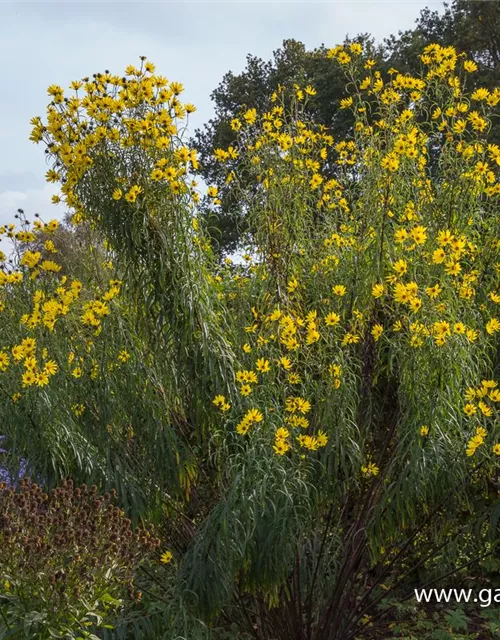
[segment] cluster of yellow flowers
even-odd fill
[[[489,435],[486,427],[490,421],[492,425],[498,425],[500,416],[498,405],[496,403],[500,403],[500,391],[498,388],[498,383],[494,380],[482,380],[480,387],[471,387],[466,390],[464,396],[466,403],[463,409],[465,414],[470,417],[483,423],[476,428],[475,434],[468,440],[466,452],[468,456],[473,456],[478,448],[484,444],[485,438]],[[496,455],[500,455],[500,442],[497,442],[492,445],[492,450]]]
[[[263,189],[257,196],[262,232],[261,247],[239,267],[229,264],[213,281],[219,288],[219,296],[240,308],[256,280],[280,283],[279,306],[251,310],[251,322],[245,328],[243,351],[249,364],[236,373],[240,396],[263,400],[260,409],[276,426],[273,448],[280,456],[290,451],[293,428],[311,429],[305,412],[300,411],[302,401],[310,409],[322,404],[329,389],[341,389],[345,365],[356,363],[356,345],[374,343],[377,354],[388,348],[407,354],[409,348],[422,351],[458,353],[460,349],[491,349],[500,329],[500,243],[495,216],[499,186],[500,148],[481,139],[489,127],[491,111],[500,103],[500,90],[476,89],[470,96],[464,95],[461,74],[473,73],[477,66],[449,47],[429,46],[421,57],[428,70],[421,78],[391,70],[385,78],[371,59],[363,59],[361,45],[355,43],[330,50],[327,55],[345,67],[356,92],[341,101],[340,107],[353,110],[355,122],[353,139],[335,143],[324,128],[307,123],[302,106],[314,89],[294,86],[290,110],[284,107],[291,91],[280,86],[271,99],[275,104],[266,114],[250,108],[230,123],[239,141],[227,149],[216,149],[215,159],[230,166],[226,184],[239,185],[235,159],[254,175]],[[301,446],[312,450],[325,445],[328,435],[318,431],[294,436]],[[430,167],[438,148],[449,167],[443,181],[432,181]],[[380,470],[370,459],[369,444],[362,474],[375,477]],[[365,195],[360,187],[366,170],[377,182]],[[467,404],[466,413],[490,411],[482,398],[482,405]],[[307,232],[305,220],[315,226],[315,243],[307,243]],[[425,424],[414,431],[422,437],[430,436],[430,428]],[[290,203],[299,203],[300,215],[289,213]],[[244,435],[249,431],[244,419],[237,430]],[[353,276],[362,263],[367,268],[363,275]],[[332,162],[339,168],[331,178]]]
[[[253,408],[248,410],[237,426],[236,431],[241,435],[246,435],[250,427],[254,424],[261,422],[263,419],[263,415],[257,408]]]
[[[379,71],[372,71],[374,63],[368,59],[363,66],[370,72],[362,80],[358,79],[361,56],[358,44],[348,52],[341,46],[329,51],[329,57],[334,58],[341,64],[348,66],[359,90],[354,100],[352,95],[341,102],[341,108],[355,108],[356,121],[355,130],[367,136],[390,132],[389,145],[385,145],[380,161],[381,167],[391,173],[408,166],[408,161],[415,161],[423,176],[428,160],[429,132],[425,132],[415,123],[419,107],[432,96],[435,84],[445,80],[451,94],[449,102],[445,107],[437,105],[433,108],[431,122],[437,132],[443,135],[448,143],[454,143],[456,152],[467,160],[472,160],[464,170],[463,177],[479,184],[487,195],[499,194],[499,187],[489,162],[499,165],[500,160],[498,146],[494,145],[468,141],[468,133],[485,132],[490,124],[484,107],[495,108],[500,102],[500,87],[490,92],[487,88],[480,88],[473,92],[469,98],[462,93],[463,86],[459,73],[459,57],[453,47],[444,47],[434,44],[427,47],[421,57],[428,70],[424,78],[418,78],[402,74],[394,69],[389,70],[390,79],[385,81]],[[462,68],[465,73],[472,73],[478,68],[474,61],[463,59]],[[371,162],[378,154],[376,148],[366,148],[366,161]],[[385,111],[371,107],[373,100],[380,105],[388,107]],[[379,118],[373,117],[376,113],[384,116]],[[364,93],[368,98],[368,102],[363,101]],[[478,107],[471,110],[471,102]]]
[[[322,321],[315,310],[303,317],[285,314],[277,307],[272,309],[266,314],[258,312],[255,308],[251,308],[252,324],[245,327],[246,336],[257,335],[254,345],[247,341],[243,344],[242,350],[252,368],[238,370],[235,375],[236,381],[240,383],[239,392],[243,398],[253,394],[255,386],[259,388],[259,399],[268,397],[269,391],[275,388],[290,390],[286,395],[280,416],[272,406],[248,409],[235,428],[240,435],[246,435],[253,424],[263,422],[265,412],[271,424],[282,423],[275,429],[273,448],[278,455],[282,455],[291,449],[293,437],[300,447],[313,451],[325,447],[328,441],[328,437],[324,430],[318,429],[315,433],[306,431],[310,429],[310,422],[307,416],[312,410],[311,402],[305,398],[291,393],[293,388],[303,383],[303,377],[297,370],[300,360],[299,352],[301,348],[309,348],[320,340],[319,328]],[[330,385],[339,388],[342,371],[341,366],[334,363],[329,367],[327,375]],[[212,402],[223,413],[229,412],[231,405],[223,395],[217,395]],[[273,356],[252,358],[255,350],[265,350]],[[331,315],[329,313],[329,324],[334,326]]]
[[[30,279],[34,280],[40,276],[43,272],[52,272],[57,273],[61,268],[59,264],[48,258],[42,259],[42,252],[26,250],[18,264],[16,269],[5,267],[6,255],[0,251],[0,287],[5,287],[9,285],[19,285],[23,280],[24,276],[29,275]],[[60,223],[56,220],[52,220],[45,224],[39,220],[35,220],[32,231],[24,228],[17,230],[15,225],[11,224],[0,227],[0,240],[4,237],[13,242],[16,242],[22,245],[28,245],[36,240],[43,234],[53,234],[58,228]],[[53,243],[48,237],[43,244],[43,248],[47,254],[55,253],[56,251]],[[29,272],[25,274],[21,268],[19,268],[24,266],[28,267]],[[0,310],[3,304],[0,296]]]
[[[195,180],[188,187],[184,178],[190,169],[197,170],[198,164],[196,151],[183,145],[179,137],[186,115],[195,111],[195,106],[181,103],[179,97],[183,90],[182,84],[154,74],[155,66],[142,57],[140,67],[128,66],[123,77],[104,72],[71,83],[72,97],[65,97],[63,88],[53,84],[47,89],[52,101],[48,107],[46,123],[39,116],[32,119],[33,128],[30,139],[35,142],[44,142],[55,167],[47,172],[47,182],[61,183],[61,194],[53,198],[54,203],[65,202],[75,213],[73,220],[77,223],[83,219],[85,211],[78,192],[85,189],[87,172],[98,171],[112,160],[115,169],[114,184],[108,185],[110,203],[124,200],[132,206],[147,194],[148,186],[163,186],[174,195],[189,191],[196,202],[199,198]],[[132,148],[146,151],[140,162],[131,162],[130,152]]]
[[[80,378],[87,372],[91,380],[96,380],[99,374],[99,365],[95,354],[96,340],[102,331],[104,318],[111,314],[113,300],[119,295],[121,282],[115,279],[109,280],[107,287],[98,287],[93,283],[85,287],[81,280],[63,274],[61,265],[52,260],[44,259],[44,254],[58,254],[53,238],[60,225],[55,219],[46,224],[36,219],[31,227],[24,223],[19,230],[13,224],[2,228],[0,232],[14,242],[14,261],[7,264],[5,254],[1,255],[0,274],[0,321],[5,319],[3,336],[0,346],[0,369],[3,391],[9,394],[12,402],[17,403],[29,388],[46,387],[58,372],[74,380]],[[130,356],[123,348],[116,356],[112,356],[107,365],[110,372],[116,364],[124,364]],[[85,406],[76,402],[72,412],[77,416],[82,415]],[[109,262],[102,266],[105,271],[111,266]]]
[[[239,132],[240,143],[244,148],[244,154],[251,166],[257,170],[256,179],[264,189],[271,191],[274,185],[286,185],[291,188],[296,187],[307,187],[314,199],[317,208],[333,210],[339,207],[347,212],[348,207],[341,184],[335,178],[326,178],[322,174],[334,142],[332,137],[323,126],[317,127],[310,126],[300,118],[290,119],[285,107],[287,92],[281,84],[271,98],[272,102],[280,102],[269,111],[258,116],[256,109],[250,109],[243,113],[241,117],[232,120],[231,125],[233,130]],[[340,165],[353,165],[356,161],[356,148],[352,142],[342,141],[335,148],[338,155],[336,162]],[[230,163],[241,155],[239,150],[231,145],[227,150],[218,148],[214,152],[214,158],[221,163]],[[301,88],[295,84],[294,91],[294,99],[300,103],[307,96],[314,95],[315,91],[311,87]],[[238,178],[237,173],[230,171],[225,182],[229,184]],[[253,135],[256,124],[260,125],[258,135]],[[279,168],[278,162],[283,162],[285,167]],[[302,105],[306,104],[307,98]]]
[[[38,363],[36,358],[37,348],[36,339],[28,337],[23,339],[20,344],[15,345],[11,350],[12,362],[8,351],[0,351],[0,372],[6,372],[10,364],[16,364],[22,362],[24,366],[24,371],[21,377],[23,387],[27,387],[35,384],[42,388],[48,384],[51,377],[58,371],[58,364],[53,360],[48,358],[48,351],[46,347],[41,350],[41,356],[44,360],[43,365]],[[16,396],[16,401],[20,398]]]
[[[316,312],[311,312],[304,317],[283,314],[277,306],[266,314],[260,313],[254,308],[251,309],[253,323],[244,328],[246,336],[256,335],[255,343],[246,342],[241,346],[251,368],[238,370],[235,375],[236,380],[240,385],[239,390],[240,396],[244,398],[253,394],[256,386],[259,390],[258,398],[267,396],[276,386],[291,390],[304,382],[303,377],[297,370],[300,349],[310,347],[320,340],[319,326],[322,321]],[[265,413],[271,424],[282,423],[275,429],[273,448],[277,454],[282,455],[291,449],[292,436],[300,447],[312,451],[325,447],[328,441],[328,435],[320,429],[314,433],[306,431],[310,428],[310,422],[307,416],[312,408],[311,402],[302,396],[287,393],[283,404],[281,418],[273,407],[249,408],[235,428],[240,435],[246,435],[253,424],[263,422]],[[329,385],[339,388],[342,371],[341,366],[333,363],[328,370]],[[212,402],[223,413],[229,412],[231,405],[223,395],[217,395]],[[255,350],[268,352],[272,357],[251,357]],[[333,326],[332,318],[330,313],[329,322]]]
[[[497,388],[497,383],[493,380],[483,380],[480,388],[469,388],[465,393],[465,399],[469,401],[464,408],[465,413],[470,416],[475,415],[479,409],[480,413],[485,416],[490,417],[493,415],[493,410],[492,406],[488,404],[488,401],[495,403],[500,401],[500,392]],[[476,401],[477,405],[473,402]]]

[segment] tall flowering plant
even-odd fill
[[[184,603],[209,619],[223,610],[257,638],[343,640],[382,632],[388,595],[398,596],[420,566],[432,580],[459,568],[492,556],[497,536],[494,498],[500,454],[498,364],[500,281],[498,204],[500,149],[486,140],[500,90],[465,93],[464,79],[477,65],[450,47],[430,46],[421,54],[422,73],[414,78],[392,69],[384,75],[356,42],[330,50],[327,56],[346,70],[348,93],[338,108],[352,110],[356,122],[350,138],[338,141],[305,117],[304,105],[316,94],[314,86],[278,86],[268,113],[248,109],[231,122],[239,144],[214,151],[215,160],[230,164],[226,182],[243,204],[248,219],[247,248],[237,259],[216,263],[197,209],[196,153],[183,143],[183,119],[193,107],[180,103],[181,86],[155,74],[154,65],[144,60],[122,78],[106,72],[73,84],[74,96],[65,99],[63,89],[52,85],[46,123],[34,118],[33,140],[44,143],[53,165],[46,177],[61,184],[60,196],[74,211],[73,221],[96,229],[113,259],[124,302],[118,324],[136,345],[135,372],[114,389],[114,401],[126,409],[128,389],[139,390],[137,378],[163,402],[164,413],[151,412],[146,402],[131,426],[139,435],[126,450],[116,448],[116,461],[145,460],[160,434],[171,433],[164,449],[170,486],[157,457],[151,474],[136,463],[132,482],[149,487],[148,498],[164,505],[171,526],[169,544],[179,555],[178,572],[171,579]],[[218,208],[217,188],[209,186],[206,197]],[[37,269],[34,255],[22,259],[27,269]],[[15,358],[24,363],[33,355],[19,352]],[[250,194],[242,187],[250,178],[255,184]],[[96,401],[95,416],[106,410]],[[99,304],[88,309],[99,318]]]

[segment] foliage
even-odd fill
[[[178,435],[186,422],[169,387],[167,369],[175,365],[166,355],[153,362],[153,350],[158,356],[163,349],[152,345],[138,327],[139,319],[128,302],[120,298],[121,282],[116,276],[111,254],[100,237],[84,223],[73,229],[61,226],[56,220],[44,223],[39,218],[31,226],[21,212],[19,226],[0,229],[14,244],[13,256],[0,274],[2,289],[0,302],[3,335],[0,347],[0,385],[4,423],[5,447],[13,458],[21,452],[29,461],[31,474],[54,486],[63,478],[71,476],[77,480],[117,489],[121,503],[137,518],[138,511],[157,504],[159,492],[168,484],[170,493],[184,493],[192,468],[192,454],[183,447]],[[162,424],[167,411],[172,415],[170,426]]]
[[[75,488],[71,480],[47,494],[37,485],[22,481],[19,492],[0,485],[0,613],[5,626],[2,638],[90,637],[87,627],[107,625],[124,606],[124,598],[128,586],[130,596],[134,594],[132,582],[135,569],[159,543],[146,529],[132,531],[131,523],[113,503],[116,491],[99,497],[96,486]]]
[[[73,83],[74,95],[65,99],[62,87],[50,86],[47,122],[34,118],[32,140],[44,143],[52,166],[46,177],[61,184],[61,198],[73,210],[73,224],[84,224],[99,241],[95,268],[84,282],[60,274],[59,265],[35,251],[56,223],[8,231],[20,245],[14,265],[3,274],[2,387],[5,391],[6,447],[24,457],[50,482],[67,474],[97,478],[101,487],[116,484],[118,500],[136,515],[163,522],[164,563],[144,573],[146,599],[117,634],[160,634],[165,625],[175,637],[212,637],[229,632],[264,640],[352,640],[384,633],[410,590],[496,558],[500,514],[498,464],[500,453],[498,367],[500,277],[498,213],[500,148],[486,139],[500,98],[500,89],[467,88],[466,78],[476,72],[476,63],[451,47],[429,44],[420,57],[425,71],[412,75],[377,66],[369,45],[353,42],[321,52],[321,64],[346,73],[348,93],[339,102],[354,124],[344,140],[336,140],[310,110],[318,91],[311,83],[278,86],[261,111],[247,106],[233,118],[231,145],[213,151],[228,194],[245,212],[244,257],[219,263],[205,226],[196,187],[197,155],[184,142],[185,115],[193,108],[180,102],[181,85],[158,76],[151,62],[128,67],[124,79],[107,72]],[[214,212],[222,209],[217,184],[206,191]]]

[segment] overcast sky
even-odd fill
[[[145,55],[156,64],[157,72],[172,80],[183,82],[186,89],[184,99],[195,104],[199,110],[191,117],[192,127],[200,127],[213,113],[209,95],[227,71],[240,72],[245,66],[246,55],[250,53],[268,60],[284,39],[294,38],[301,41],[310,49],[324,44],[330,48],[341,42],[347,34],[370,33],[379,41],[393,33],[412,27],[421,10],[426,6],[442,11],[442,2],[427,0],[361,0],[318,2],[312,0],[292,2],[282,1],[184,2],[70,2],[32,2],[0,0],[0,44],[1,72],[0,135],[2,146],[0,157],[0,223],[11,222],[17,208],[21,207],[31,215],[36,212],[52,217],[62,215],[49,201],[58,188],[43,181],[46,169],[42,146],[29,142],[31,116],[43,116],[48,99],[45,88],[52,83],[67,87],[70,81],[106,69],[121,75],[126,65],[138,63],[139,56]]]

